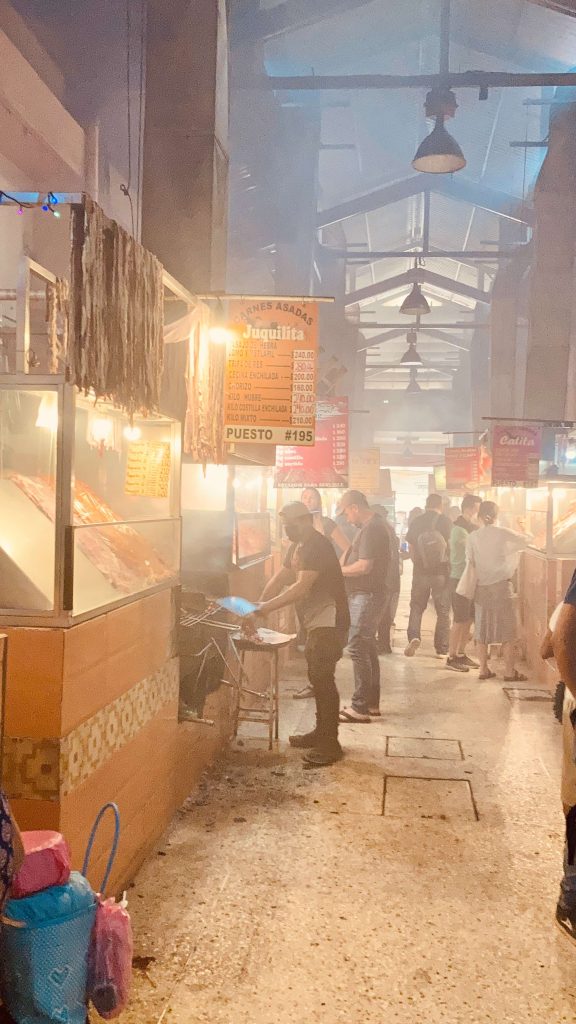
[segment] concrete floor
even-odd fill
[[[265,742],[246,737],[206,779],[179,814],[156,855],[145,866],[130,893],[136,948],[139,961],[131,1007],[123,1019],[131,1024],[210,1022],[214,1024],[440,1024],[558,1024],[576,1019],[576,951],[552,924],[562,852],[562,822],[558,793],[560,733],[548,701],[509,700],[500,681],[479,683],[476,674],[457,676],[432,657],[429,634],[419,657],[409,661],[402,656],[403,631],[395,655],[381,659],[383,677],[382,719],[365,726],[345,725],[340,732],[347,759],[332,768],[309,772],[302,769],[300,757],[283,743],[270,755]],[[311,702],[293,702],[290,693],[301,684],[301,664],[285,682],[281,713],[282,735],[310,724]],[[351,664],[346,658],[338,668],[342,696],[351,694]]]

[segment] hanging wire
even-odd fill
[[[128,179],[126,184],[121,184],[120,189],[129,201],[130,207],[132,230],[132,235],[135,236],[135,223],[133,202],[131,194],[132,176],[132,134],[131,111],[131,19],[130,4],[131,0],[126,0],[126,58],[127,122],[128,166]]]
[[[145,63],[146,30],[147,22],[147,5],[146,0],[141,0],[140,64],[139,83],[139,116],[138,149],[137,190],[137,216],[138,236],[140,239],[142,228],[142,165],[143,149],[144,127],[144,85]]]

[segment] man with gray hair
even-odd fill
[[[348,595],[351,623],[348,646],[354,669],[355,689],[350,706],[343,708],[340,713],[341,722],[369,723],[373,717],[380,717],[380,670],[376,638],[379,625],[384,613],[388,596],[387,583],[391,554],[390,534],[381,517],[372,510],[365,495],[361,491],[351,490],[343,495],[339,505],[349,524],[358,528],[350,549],[344,557],[343,572]]]

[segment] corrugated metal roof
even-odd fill
[[[297,31],[290,31],[267,44],[268,67],[272,73],[331,74],[374,73],[401,74],[436,73],[439,59],[439,0],[405,0],[401,3],[374,0]],[[411,161],[418,144],[430,129],[423,117],[424,90],[406,89],[319,94],[323,105],[323,141],[355,145],[355,150],[323,151],[320,161],[320,186],[323,209],[412,175]],[[576,67],[576,20],[559,13],[559,4],[576,7],[567,0],[551,0],[547,4],[525,0],[452,0],[451,33],[451,68],[455,70],[559,71]],[[546,135],[547,108],[525,102],[552,97],[551,89],[494,89],[483,102],[475,89],[459,89],[457,114],[447,127],[459,143],[467,159],[464,179],[522,200],[533,187],[546,150],[510,148],[511,141],[540,140]],[[498,242],[501,220],[495,213],[436,195],[432,197],[430,243],[438,249],[482,249],[485,241]],[[421,203],[412,198],[343,222],[347,243],[382,251],[408,248],[420,239]],[[400,274],[411,265],[409,259],[377,260],[372,266],[356,265],[349,275],[353,290]],[[430,259],[430,269],[448,279],[478,288],[479,277],[476,267],[446,259]],[[442,319],[460,318],[475,305],[467,298],[453,294],[447,289],[425,289],[441,306]],[[371,298],[369,304],[378,321],[397,320],[402,293]],[[458,351],[438,339],[425,341],[437,359],[458,360]],[[386,358],[402,355],[403,338],[386,343]],[[318,102],[318,97],[300,93],[300,102]],[[338,108],[328,105],[339,99],[346,105]],[[485,274],[483,287],[489,288],[491,277]],[[275,6],[276,0],[266,0],[262,6]]]

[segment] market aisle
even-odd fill
[[[550,702],[511,701],[499,682],[479,683],[475,675],[456,676],[426,653],[410,662],[399,654],[382,660],[384,676],[383,718],[366,726],[342,727],[347,759],[330,770],[303,772],[298,754],[282,747],[272,756],[251,740],[234,750],[180,814],[163,846],[143,869],[131,894],[138,956],[156,958],[137,974],[134,1003],[125,1020],[140,1024],[163,1021],[223,1024],[362,1024],[391,1021],[401,1024],[559,1023],[573,1020],[576,1012],[576,952],[555,929],[553,920],[562,844],[562,823],[558,803],[559,726],[553,720]],[[301,683],[298,677],[287,682],[282,711],[283,734],[307,719],[308,707],[292,700],[289,692]],[[344,692],[351,688],[350,661],[343,661],[340,672]],[[383,814],[384,775],[388,776]]]

